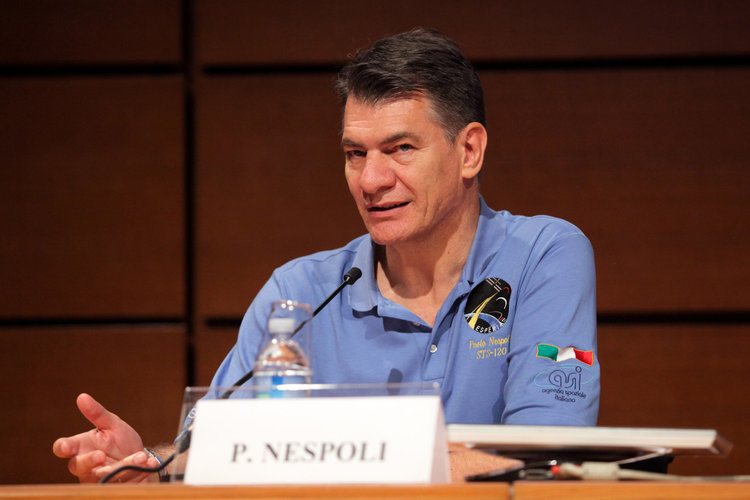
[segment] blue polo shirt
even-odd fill
[[[237,342],[215,375],[212,386],[230,386],[251,368],[260,346],[273,300],[290,299],[318,306],[340,283],[345,272],[356,265],[364,274],[353,286],[349,286],[312,320],[308,339],[300,338],[300,343],[307,346],[315,383],[439,382],[447,422],[567,425],[596,425],[599,397],[599,366],[596,354],[595,270],[592,247],[583,233],[569,222],[546,216],[526,217],[491,210],[482,199],[477,231],[461,277],[441,307],[432,327],[402,306],[381,296],[375,280],[375,246],[367,234],[339,249],[321,252],[296,259],[276,269],[250,306],[241,324]]]

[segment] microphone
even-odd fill
[[[160,472],[178,456],[189,448],[192,431],[192,424],[190,424],[187,429],[178,436],[176,449],[174,453],[158,466],[153,468],[143,467],[131,465],[121,467],[113,471],[99,481],[100,485],[106,483],[121,472],[128,470],[133,470],[143,472]],[[303,326],[313,318],[334,298],[341,292],[345,286],[354,284],[362,275],[362,271],[358,267],[353,267],[344,274],[342,283],[315,309],[311,317],[300,324],[295,330],[292,335],[296,334]],[[220,396],[220,399],[228,399],[234,391],[237,386],[241,386],[253,376],[253,371],[252,369],[238,380],[233,386]]]
[[[344,274],[343,281],[325,301],[321,303],[313,313],[311,319],[317,315],[333,298],[335,298],[345,286],[354,284],[362,275],[362,271],[358,267],[353,267]],[[300,324],[295,331],[295,333],[301,329],[308,320]]]
[[[351,267],[344,275],[342,283],[315,309],[311,317],[299,324],[292,334],[293,336],[305,325],[313,318],[334,298],[348,285],[352,285],[361,277],[362,273],[360,269],[356,267]],[[234,391],[233,387],[241,386],[249,380],[254,375],[254,371],[252,369],[233,384],[232,388],[229,389],[220,396],[220,399],[228,399]]]

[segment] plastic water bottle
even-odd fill
[[[305,395],[305,390],[295,389],[288,384],[311,384],[312,371],[307,357],[300,346],[294,339],[296,331],[310,319],[310,305],[290,301],[278,301],[273,304],[267,327],[268,340],[257,356],[254,368],[254,384],[256,388],[256,397],[297,397]]]

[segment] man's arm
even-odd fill
[[[518,466],[523,463],[521,461],[511,458],[504,457],[480,450],[469,448],[461,443],[449,443],[449,458],[451,474],[451,481],[455,483],[466,482],[466,477]]]
[[[527,264],[529,270],[519,291],[519,298],[510,344],[508,382],[505,387],[506,405],[501,423],[516,424],[576,425],[595,425],[598,411],[600,386],[599,381],[599,365],[596,353],[596,293],[593,249],[587,238],[580,232],[563,231],[547,237],[544,232],[536,241],[542,247],[535,253],[538,257]],[[567,357],[545,356],[545,349],[580,351],[584,357]]]

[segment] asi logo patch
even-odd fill
[[[499,330],[507,320],[511,293],[510,284],[499,278],[488,278],[483,281],[473,288],[469,295],[464,312],[464,317],[469,326],[474,330],[484,335]]]

